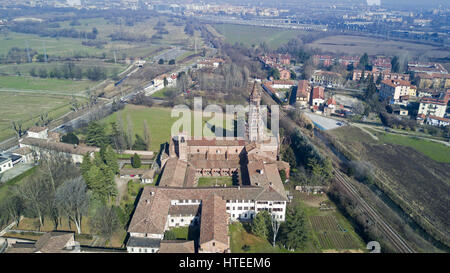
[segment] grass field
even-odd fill
[[[418,138],[383,133],[377,132],[376,131],[376,135],[382,142],[394,144],[411,147],[438,162],[446,163],[450,163],[450,147],[443,144]]]
[[[143,137],[144,120],[146,120],[148,124],[150,132],[151,151],[159,151],[161,143],[162,144],[169,141],[171,134],[172,125],[179,119],[176,117],[171,117],[172,108],[150,107],[131,105],[126,105],[126,108],[113,114],[102,120],[102,122],[108,124],[108,131],[109,129],[109,124],[114,121],[117,122],[118,115],[120,115],[124,122],[125,130],[127,127],[127,117],[129,116],[131,121],[134,134],[132,135],[138,134]],[[206,130],[208,136],[214,135],[211,130]],[[210,118],[203,118],[203,127],[205,124]],[[189,135],[192,130],[189,128],[186,130]],[[191,126],[193,127],[193,122],[191,122]]]
[[[40,94],[18,93],[6,92],[0,92],[0,140],[3,140],[14,135],[15,134],[11,127],[11,121],[22,121],[25,128],[33,125],[35,119],[40,113],[48,112],[49,116],[54,119],[70,111],[69,102],[71,98],[67,96],[52,95]]]
[[[262,42],[266,42],[271,48],[276,49],[281,45],[287,43],[289,40],[305,33],[304,31],[296,30],[283,29],[273,28],[254,26],[240,25],[224,24],[216,24],[212,26],[219,32],[219,33],[225,37],[225,42],[232,44],[238,43],[242,43],[248,46],[258,45]]]
[[[208,187],[221,186],[225,185],[228,187],[233,185],[232,177],[200,177],[198,183],[198,187]]]
[[[99,82],[94,82],[87,80],[74,81],[72,80],[59,79],[27,77],[9,76],[0,76],[0,89],[4,88],[14,90],[34,90],[43,91],[51,95],[52,91],[63,93],[67,93],[67,95],[78,94],[82,94],[88,89],[93,87]]]
[[[17,64],[6,64],[0,65],[0,75],[5,76],[30,76],[30,71],[34,68],[38,72],[40,68],[45,68],[49,72],[55,68],[59,68],[66,62],[60,61],[62,62],[57,61],[48,63],[42,62],[37,62]],[[72,61],[75,65],[85,71],[90,68],[95,67],[101,67],[105,69],[108,76],[112,77],[116,73],[120,73],[126,69],[127,65],[119,63],[115,64],[116,63],[105,62],[101,60],[97,59],[83,59],[79,61]]]
[[[102,48],[83,46],[82,44],[83,38],[61,38],[41,37],[37,35],[10,32],[5,36],[0,37],[0,54],[5,54],[13,47],[25,48],[28,42],[29,47],[40,54],[44,54],[44,44],[47,54],[50,56],[71,57],[76,55],[83,56],[92,56],[101,57],[104,53],[109,58],[113,58],[113,50],[119,56],[125,54],[130,57],[142,57],[150,54],[161,46],[174,45],[193,46],[194,40],[184,32],[184,26],[177,26],[172,23],[167,21],[167,17],[162,16],[160,17],[154,17],[142,22],[137,23],[133,26],[121,25],[117,25],[108,21],[103,18],[97,18],[79,19],[81,25],[75,26],[70,26],[70,21],[59,22],[60,27],[54,29],[68,29],[73,28],[79,31],[86,31],[90,32],[95,26],[98,30],[97,40],[109,42]],[[156,32],[153,28],[160,19],[165,23],[165,29],[170,33],[163,35],[163,39],[141,42],[130,43],[126,41],[111,41],[109,35],[115,32],[120,31],[136,34],[141,34],[151,38]],[[201,46],[202,40],[197,38],[197,45]],[[194,34],[199,38],[199,33]]]

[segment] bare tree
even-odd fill
[[[25,183],[21,185],[16,189],[18,194],[29,206],[35,213],[39,220],[40,227],[42,227],[44,223],[44,219],[45,207],[46,205],[45,200],[47,197],[45,183],[42,177],[37,176],[33,176]]]
[[[148,125],[147,120],[144,120],[143,124],[144,132],[144,140],[147,146],[147,150],[151,149],[150,148],[150,143],[151,145],[150,141],[151,141],[150,135],[150,131]]]
[[[133,142],[133,126],[132,121],[130,115],[127,115],[127,144],[130,150],[131,148],[132,150]]]
[[[272,232],[273,240],[273,245],[275,248],[276,238],[280,227],[280,223],[276,220],[274,216],[272,214],[271,221]]]
[[[25,133],[23,129],[23,125],[21,121],[15,122],[17,121],[12,121],[11,124],[13,129],[16,133],[18,137],[18,138],[22,137]]]
[[[80,177],[72,179],[68,180],[61,185],[57,190],[55,196],[56,203],[61,211],[63,213],[71,220],[75,223],[77,229],[77,233],[80,234],[81,230],[82,217],[87,213],[89,205],[89,196],[87,193],[87,189],[84,180]]]

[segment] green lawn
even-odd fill
[[[217,24],[212,26],[221,34],[225,37],[225,41],[231,44],[242,43],[248,46],[258,45],[262,42],[266,42],[271,48],[276,49],[281,45],[287,43],[289,40],[305,33],[304,31],[296,30],[283,29],[273,28],[254,26],[238,25],[226,24]]]
[[[147,164],[143,164],[138,168],[141,169],[149,169],[150,167],[151,166]],[[133,166],[130,164],[124,164],[123,168],[129,169],[133,169]]]
[[[198,183],[198,187],[208,187],[221,186],[225,185],[228,187],[232,186],[233,184],[232,177],[200,177]]]
[[[412,147],[413,148],[434,160],[438,162],[450,163],[450,147],[443,144],[418,138],[389,134],[384,133],[376,132],[377,137],[383,142],[388,143],[400,145]]]
[[[230,245],[231,253],[285,253],[290,252],[283,248],[277,247],[279,246],[274,247],[265,239],[256,236],[252,234],[247,232],[243,226],[243,224],[239,222],[236,222],[229,225]],[[243,249],[244,246],[248,246],[250,249]]]
[[[118,114],[122,117],[126,131],[127,125],[127,118],[129,115],[132,125],[133,131],[133,135],[138,134],[143,137],[144,120],[147,120],[150,132],[151,151],[158,152],[161,144],[169,141],[171,133],[172,124],[179,119],[176,117],[171,117],[172,108],[138,106],[134,105],[128,105],[123,109],[113,114],[102,120],[102,121],[108,125],[107,130],[110,131],[110,123],[114,121],[117,122]],[[203,126],[212,118],[203,117]],[[207,130],[207,136],[212,136],[214,135],[211,130]],[[189,135],[192,131],[191,128],[187,128],[186,130]],[[191,118],[191,127],[193,128],[193,122]]]

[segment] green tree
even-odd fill
[[[269,239],[270,233],[271,217],[268,211],[264,210],[259,212],[258,212],[252,222],[251,227],[251,233],[261,238]]]
[[[65,143],[74,144],[78,145],[79,144],[79,140],[77,136],[73,133],[71,132],[67,134],[63,136],[62,135],[61,141]]]
[[[141,166],[141,160],[138,154],[136,152],[131,159],[131,164],[133,168],[140,168]]]
[[[380,73],[376,81],[376,84],[379,85],[381,83],[382,79],[382,74]]]
[[[370,67],[368,54],[366,53],[364,53],[360,58],[358,66],[358,68],[363,69],[364,69],[368,70]]]
[[[164,232],[164,240],[175,240],[177,239],[176,236],[175,232],[172,230],[168,230]]]
[[[275,80],[279,80],[280,78],[280,71],[276,68],[271,68],[269,72],[269,77],[273,77]]]
[[[119,167],[117,159],[117,156],[115,152],[112,148],[112,147],[108,145],[106,148],[103,159],[105,163],[111,170],[114,174],[118,174],[119,172]]]
[[[399,57],[398,56],[394,56],[391,61],[391,71],[395,73],[398,73],[400,69]]]
[[[291,147],[289,146],[285,146],[282,150],[281,155],[282,153],[282,160],[288,162],[291,168],[295,168],[297,165],[297,164],[296,160],[295,155]]]
[[[88,173],[92,166],[91,158],[89,153],[87,153],[83,156],[83,160],[80,166],[80,169],[82,174],[85,179],[85,181],[87,181],[85,176]]]
[[[87,131],[86,136],[86,144],[92,146],[102,147],[108,144],[109,142],[108,136],[106,135],[104,126],[103,126],[96,122],[91,122],[87,128],[86,131]]]
[[[133,150],[143,150],[143,151],[147,150],[148,146],[148,144],[140,135],[136,134],[136,139],[132,147]]]
[[[308,236],[308,231],[306,225],[306,218],[304,212],[298,204],[297,206],[287,208],[286,217],[286,221],[282,225],[280,229],[280,234],[279,238],[283,245],[288,249],[297,249],[302,248],[307,240]]]

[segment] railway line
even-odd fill
[[[379,226],[381,231],[385,234],[387,238],[397,250],[398,252],[405,253],[414,253],[415,251],[406,243],[405,239],[401,236],[378,214],[360,195],[357,190],[339,170],[335,169],[334,168],[334,172],[336,180],[341,183],[353,198],[360,204],[363,209],[371,219],[371,220]]]

